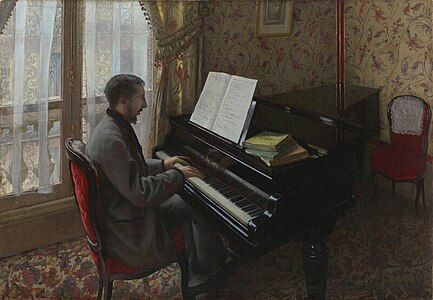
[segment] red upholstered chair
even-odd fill
[[[431,110],[429,106],[425,101],[418,97],[406,95],[404,96],[398,96],[392,99],[388,106],[387,115],[389,125],[391,142],[391,147],[387,148],[380,148],[374,152],[371,158],[373,189],[373,198],[375,191],[374,179],[377,174],[381,174],[392,181],[392,191],[394,196],[395,186],[395,182],[413,182],[416,186],[415,207],[418,215],[418,203],[421,192],[422,193],[424,209],[426,209],[424,185],[425,165],[425,156],[427,151],[428,141],[429,127],[431,119]]]
[[[99,278],[98,300],[104,293],[104,299],[111,299],[113,281],[117,279],[129,280],[143,278],[153,273],[158,270],[152,268],[146,269],[138,269],[106,255],[97,222],[97,212],[98,202],[100,201],[98,173],[91,161],[85,154],[85,144],[79,139],[68,137],[65,142],[65,146],[69,162],[69,166],[76,200],[79,209],[81,220],[87,235],[87,241],[90,248],[91,255],[97,267]],[[178,262],[182,271],[182,291],[184,298],[190,298],[187,288],[188,282],[187,262],[184,251],[184,243],[182,226],[172,230],[171,235],[175,244],[179,254],[179,258]]]

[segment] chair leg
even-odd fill
[[[376,173],[373,169],[371,174],[372,182],[372,192],[371,201],[373,201],[375,197],[375,189],[376,191],[375,183],[375,179]]]
[[[111,299],[112,293],[113,282],[109,279],[108,275],[105,275],[104,273],[103,280],[103,284],[104,300],[108,300]]]
[[[100,300],[102,296],[103,286],[104,286],[103,281],[103,276],[99,269],[98,271],[98,290],[97,299]]]
[[[395,197],[395,183],[396,182],[392,181],[392,195],[394,199]]]
[[[421,189],[423,189],[423,186],[422,181],[417,181],[415,182],[416,186],[416,189],[415,204],[416,213],[419,217],[419,211],[418,206],[419,198],[421,193]]]
[[[421,182],[422,184],[422,194],[423,202],[424,210],[428,209],[427,208],[425,198],[425,192],[424,177]]]
[[[113,283],[111,280],[104,290],[104,300],[110,300],[112,296],[112,293]]]

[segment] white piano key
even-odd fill
[[[218,205],[239,221],[246,226],[250,220],[260,214],[258,211],[258,207],[245,198],[239,195],[230,199],[223,195],[218,189],[222,189],[226,188],[225,184],[213,178],[207,178],[204,180],[196,177],[185,179],[202,192]],[[251,194],[261,197],[266,194],[254,187],[256,192],[259,191],[260,195],[253,192],[249,189],[254,186],[248,183],[248,188],[244,188]],[[170,157],[166,152],[162,151],[156,152],[156,156],[161,159],[166,159]],[[238,179],[236,175],[230,172],[230,177],[233,178]],[[243,210],[242,206],[247,207],[249,212]],[[248,182],[242,180],[241,184],[244,184]],[[239,184],[239,179],[235,181]]]

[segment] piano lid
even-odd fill
[[[259,103],[264,100],[281,106],[289,112],[312,118],[321,118],[322,121],[332,122],[341,118],[344,113],[373,96],[378,96],[380,90],[376,89],[352,85],[346,85],[332,84],[323,86],[266,96],[255,98]]]
[[[299,115],[289,113],[280,107],[265,104],[266,101],[261,101],[261,104],[256,106],[252,116],[250,124],[245,133],[245,137],[248,138],[262,131],[272,131],[291,134],[301,145],[309,149],[314,153],[315,149],[324,149],[327,153],[331,153],[348,144],[350,144],[359,138],[359,134],[349,130],[324,123],[319,120],[307,118]],[[189,121],[189,115],[185,115],[172,118],[172,122],[183,128],[186,132],[200,140],[204,141],[212,147],[216,148],[237,159],[243,160],[250,165],[256,165],[251,160],[256,157],[245,153],[244,149],[240,148],[238,144],[225,139],[212,132],[190,122]]]
[[[312,145],[315,149],[320,148],[325,150],[330,153],[345,145],[349,144],[360,138],[359,134],[345,128],[331,125],[318,119],[305,118],[304,116],[289,113],[285,110],[278,109],[265,105],[257,105],[248,131],[247,138],[261,131],[272,131],[291,134],[294,138],[304,146]]]

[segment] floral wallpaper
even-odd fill
[[[297,0],[294,7],[292,29],[290,35],[279,37],[255,37],[256,7],[256,2],[252,0],[234,1],[210,1],[204,10],[205,16],[205,32],[204,36],[205,54],[205,75],[209,71],[221,71],[233,74],[259,79],[257,92],[264,95],[270,94],[335,82],[335,66],[336,62],[335,49],[335,5],[333,0],[308,1]]]
[[[346,82],[365,86],[381,88],[380,100],[381,119],[381,136],[382,140],[388,140],[388,129],[386,115],[387,105],[392,98],[398,95],[410,94],[422,97],[433,109],[432,78],[432,43],[431,21],[432,17],[432,0],[411,0],[401,1],[379,0],[374,1],[368,0],[345,0],[346,34]],[[429,154],[433,154],[433,138],[430,134]]]
[[[256,11],[254,0],[234,1],[210,1],[205,4],[203,12],[205,16],[204,41],[205,48],[204,73],[211,71],[221,71],[259,79],[257,92],[262,95],[277,93],[336,82],[336,53],[335,0],[295,0],[291,32],[289,36],[277,37],[258,37],[254,35]],[[346,48],[345,69],[346,83],[381,89],[380,98],[380,106],[381,140],[388,141],[388,129],[386,115],[386,108],[390,100],[395,96],[405,94],[417,95],[433,106],[432,83],[432,44],[431,20],[432,18],[432,0],[345,0],[345,28]],[[433,148],[430,144],[428,152],[433,155]],[[429,144],[433,143],[431,135]]]

